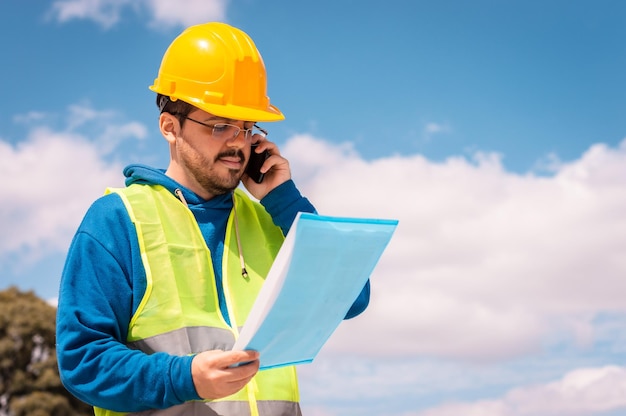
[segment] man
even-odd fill
[[[230,351],[286,234],[298,212],[316,212],[308,200],[301,195],[291,179],[290,166],[255,123],[283,120],[284,116],[266,97],[266,75],[263,61],[252,40],[243,31],[222,23],[209,23],[188,28],[173,41],[164,55],[157,79],[149,89],[157,93],[160,131],[169,145],[170,161],[166,171],[135,164],[125,168],[126,188],[107,190],[107,194],[94,202],[86,214],[71,244],[61,282],[57,320],[58,363],[62,380],[68,391],[95,407],[96,415],[142,414],[147,415],[301,415],[294,366],[260,371],[257,351]],[[270,153],[260,169],[265,178],[258,184],[245,171],[253,143],[258,143],[255,153]],[[367,284],[345,318],[356,316],[366,308],[370,296]],[[241,182],[258,203],[238,188]]]

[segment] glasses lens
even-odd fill
[[[264,138],[267,136],[267,132],[264,130],[256,126],[253,127],[253,128],[249,130],[250,132],[250,137],[251,139],[254,135],[258,135]]]
[[[212,135],[215,139],[227,141],[237,137],[242,130],[241,128],[235,125],[223,123],[213,125]],[[255,134],[265,138],[267,134],[265,130],[257,126],[252,127],[254,128],[244,130],[244,135],[246,140],[251,140]]]
[[[220,140],[229,140],[235,137],[239,134],[240,128],[237,126],[229,124],[217,124],[213,126],[213,137]]]

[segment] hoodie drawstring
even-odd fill
[[[245,262],[242,248],[239,230],[238,218],[236,208],[236,203],[234,195],[234,191],[232,195],[233,203],[234,223],[235,227],[235,231],[238,249],[240,261],[242,272],[242,276],[246,279],[248,278],[248,274],[245,266]]]
[[[174,192],[175,194],[185,206],[186,207],[188,208],[188,204],[186,200],[183,195],[182,191],[178,188],[176,188]]]

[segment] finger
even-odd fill
[[[228,378],[231,382],[236,381],[246,381],[253,377],[259,370],[260,362],[259,360],[255,360],[239,366],[233,368],[229,370],[230,374],[229,374]]]
[[[251,142],[254,143],[260,143],[264,141],[267,141],[266,137],[261,134],[254,134],[252,137]]]
[[[241,364],[258,360],[259,354],[257,351],[247,350],[245,351],[230,351],[226,352],[221,358],[220,364],[222,364],[226,367],[231,367],[237,364]]]
[[[265,150],[269,151],[270,155],[280,155],[280,152],[277,145],[273,142],[270,141],[265,138],[264,138],[256,142],[257,146],[255,152],[260,153]]]
[[[239,363],[249,362],[258,359],[259,354],[255,351],[232,351],[210,350],[198,354],[198,358],[207,363],[211,367],[215,369],[227,369],[234,366]]]

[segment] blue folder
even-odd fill
[[[341,322],[363,288],[389,242],[398,224],[397,220],[334,217],[303,213],[297,217],[286,238],[233,349],[238,350],[255,350],[260,352],[261,369],[311,362]]]

